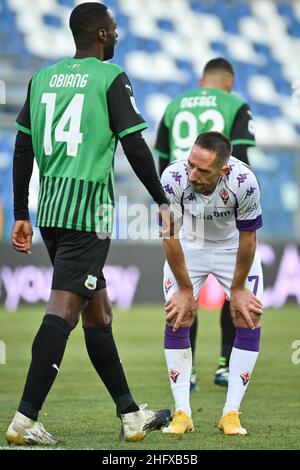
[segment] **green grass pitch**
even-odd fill
[[[144,441],[134,444],[118,443],[120,425],[113,403],[89,361],[85,348],[82,330],[80,326],[72,333],[58,377],[47,399],[39,419],[52,434],[62,441],[59,448],[74,449],[102,449],[109,450],[142,449],[146,450],[253,449],[300,449],[300,365],[293,365],[291,358],[293,353],[292,344],[295,340],[300,340],[300,310],[293,306],[275,310],[268,310],[264,312],[261,351],[255,371],[242,405],[241,423],[248,431],[248,436],[224,437],[216,427],[224,402],[226,390],[214,385],[212,380],[219,353],[219,314],[215,312],[200,312],[199,333],[197,345],[197,370],[200,381],[200,390],[191,397],[195,432],[181,437],[164,435],[160,432],[152,432]],[[138,403],[147,402],[151,408],[172,407],[173,403],[164,361],[163,344],[163,312],[159,306],[137,306],[128,312],[114,311],[114,332],[119,351],[133,395]],[[20,308],[14,315],[0,309],[0,339],[6,343],[6,364],[0,365],[0,448],[6,447],[5,431],[13,415],[20,398],[29,362],[31,344],[42,318],[44,306]]]

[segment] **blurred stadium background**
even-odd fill
[[[114,61],[124,67],[132,82],[138,107],[150,126],[144,136],[152,148],[158,123],[168,102],[179,93],[196,87],[204,64],[213,57],[222,56],[233,62],[236,73],[235,91],[250,103],[256,126],[257,147],[251,150],[250,158],[261,183],[264,225],[259,235],[266,285],[263,305],[279,309],[268,309],[265,316],[266,333],[255,382],[245,405],[254,435],[247,441],[238,444],[239,448],[299,448],[299,370],[297,350],[293,365],[291,359],[295,340],[299,339],[300,269],[300,211],[299,207],[300,155],[300,2],[279,0],[105,0],[117,19],[119,37]],[[30,353],[29,346],[44,310],[42,304],[33,309],[31,305],[47,301],[51,276],[48,258],[36,232],[31,258],[16,254],[9,245],[10,233],[13,222],[11,175],[16,116],[25,99],[28,81],[36,70],[74,53],[72,39],[68,26],[69,12],[77,2],[73,0],[0,0],[0,297],[0,362],[4,363],[5,341],[7,345],[7,361],[12,367],[0,367],[2,380],[0,390],[0,432],[3,433],[19,397]],[[161,272],[163,259],[159,241],[114,240],[106,270],[110,297],[118,309],[128,310],[134,302],[141,305],[130,310],[131,322],[127,322],[126,315],[116,315],[116,334],[131,382],[139,399],[150,395],[152,406],[171,405],[170,393],[163,365],[162,335],[163,323],[160,307],[144,307],[145,303],[162,303]],[[111,422],[113,407],[104,395],[101,416],[104,421],[100,442],[98,430],[94,429],[90,440],[90,422],[94,417],[94,402],[99,399],[97,378],[86,361],[80,330],[74,333],[66,360],[65,373],[59,380],[47,405],[48,421],[61,438],[68,432],[69,447],[115,446],[116,424]],[[205,408],[217,421],[225,393],[212,385],[211,375],[216,364],[219,344],[218,315],[202,315],[199,352],[201,373],[201,396],[192,403],[196,414]],[[196,415],[196,423],[199,416],[209,439],[198,441],[198,436],[174,443],[158,437],[149,440],[148,448],[224,448],[237,448],[236,441],[220,441],[211,425],[211,416]],[[118,149],[115,168],[117,195],[128,195],[128,203],[151,202],[133,174],[125,158]],[[216,309],[222,302],[224,294],[212,277],[200,295],[199,304],[207,309]],[[30,204],[33,223],[38,187],[37,172],[32,180]],[[117,226],[125,222],[126,213],[121,211],[116,222]],[[68,420],[57,421],[57,409],[60,416],[68,416]],[[6,314],[19,308],[17,317]],[[81,389],[81,384],[90,383],[89,390]],[[83,380],[78,381],[77,373],[80,368]],[[272,402],[277,407],[268,415]],[[70,394],[71,402],[60,398]],[[80,403],[74,412],[73,401]],[[76,396],[71,396],[75,382]],[[136,346],[143,354],[136,355]]]
[[[150,146],[154,144],[155,133],[166,104],[179,93],[196,87],[204,65],[210,58],[224,56],[233,63],[236,73],[235,91],[249,102],[255,119],[257,147],[250,152],[251,162],[261,182],[264,217],[264,226],[259,235],[266,278],[265,306],[280,307],[288,300],[300,301],[300,259],[298,247],[300,236],[299,183],[300,177],[300,1],[268,0],[106,0],[116,17],[119,35],[114,61],[124,67],[132,82],[138,107],[150,126],[145,135]],[[7,247],[13,222],[11,175],[15,118],[25,99],[28,81],[36,70],[74,53],[72,37],[68,27],[69,10],[78,2],[70,0],[0,0],[0,77],[1,81],[0,132],[0,235],[2,242],[0,249],[0,299],[10,311],[18,306],[18,294],[11,292],[15,285],[19,286],[20,299],[31,302],[47,299],[49,280],[49,265],[43,249],[37,245],[30,260],[14,256]],[[122,308],[128,308],[133,301],[161,301],[160,270],[162,261],[157,243],[147,243],[145,250],[140,243],[138,249],[141,256],[137,256],[137,241],[129,243],[123,240],[115,240],[108,267],[111,297]],[[139,202],[151,203],[144,189],[136,180],[125,157],[118,151],[116,162],[116,194],[128,195],[128,204]],[[221,302],[222,293],[211,279],[201,304],[213,307]],[[38,189],[37,172],[32,179],[30,204],[33,223]],[[124,211],[117,211],[116,227],[123,224],[127,215]],[[132,285],[127,294],[118,291],[118,285]],[[39,242],[38,230],[34,238],[35,243]]]

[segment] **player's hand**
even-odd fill
[[[251,312],[259,316],[263,313],[262,303],[260,301],[249,289],[245,288],[239,289],[235,288],[231,290],[230,306],[231,312],[231,316],[235,321],[241,314],[250,329],[254,329],[255,326],[251,317]]]
[[[29,255],[31,254],[31,248],[33,232],[32,225],[30,220],[19,220],[14,223],[12,234],[12,244],[14,248],[18,251],[23,252]]]
[[[173,331],[177,331],[180,327],[184,327],[191,326],[196,315],[196,303],[194,299],[193,292],[193,288],[184,288],[176,291],[166,303],[165,306],[166,321],[173,326]]]

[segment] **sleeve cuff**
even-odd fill
[[[15,126],[16,128],[21,131],[25,133],[26,134],[31,135],[31,130],[26,127],[22,125],[17,122],[16,121]]]
[[[124,130],[119,133],[118,135],[120,139],[129,134],[139,131],[141,131],[147,128],[149,126],[145,123],[147,122],[143,122],[143,123],[138,124],[134,126]]]
[[[256,144],[257,143],[253,140],[249,139],[235,139],[231,141],[232,146],[239,145],[251,146],[255,146]]]
[[[260,215],[254,219],[248,220],[236,220],[236,226],[239,231],[247,231],[258,230],[263,224],[262,219],[262,215]]]
[[[14,212],[14,219],[15,221],[20,220],[30,220],[29,212],[28,211],[26,212]]]

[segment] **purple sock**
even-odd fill
[[[250,351],[259,352],[260,340],[261,329],[260,327],[253,330],[249,328],[236,327],[236,336],[234,344],[234,347],[238,349]]]
[[[171,326],[167,324],[166,325],[165,332],[165,336],[164,349],[187,349],[191,347],[190,343],[190,339],[189,332],[190,328],[189,327],[179,328],[175,333],[173,330]]]

